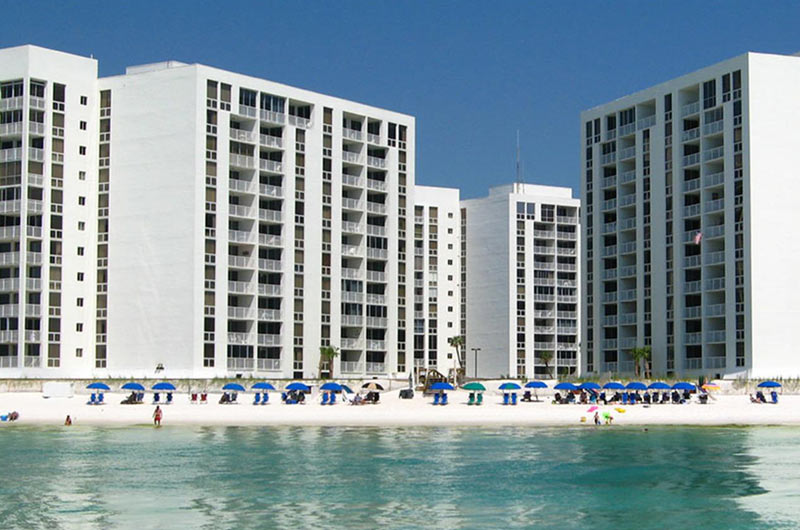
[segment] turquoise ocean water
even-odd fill
[[[28,428],[18,426],[0,429],[0,526],[4,528],[380,528],[549,528],[677,528],[688,525],[706,528],[800,528],[800,430],[789,428],[672,428],[628,429],[621,427],[468,429],[464,428],[278,428],[228,427]]]

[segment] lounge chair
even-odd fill
[[[193,404],[197,404],[198,400],[198,394],[196,393],[191,393],[190,398],[190,403]]]
[[[478,393],[477,396],[477,405],[481,405],[483,401],[483,395],[482,393]]]
[[[137,395],[137,401],[140,403],[144,403],[144,399],[145,395],[144,392],[139,392]]]
[[[323,405],[328,404],[329,398],[329,394],[326,392],[325,391],[322,395],[321,404]]]
[[[443,405],[447,405],[448,401],[447,394],[445,393],[442,394],[441,403],[439,404]]]
[[[205,393],[201,393],[200,398],[200,403],[203,404],[207,404],[208,402],[207,400],[208,394],[204,392]]]
[[[622,403],[623,405],[627,405],[628,403],[628,393],[626,392],[624,393],[622,393]]]
[[[515,393],[511,393],[511,405],[517,405],[517,394]]]
[[[330,395],[329,405],[332,405],[336,403],[336,397],[335,393],[331,392]]]
[[[607,404],[606,392],[601,392],[599,396],[598,401],[600,401],[604,404]]]
[[[238,394],[237,392],[233,392],[231,396],[231,403],[237,403]]]
[[[474,405],[475,403],[475,393],[473,392],[472,391],[469,395],[468,405]]]
[[[508,393],[504,393],[503,396],[503,405],[508,405],[509,403],[509,395]]]
[[[92,405],[96,404],[97,400],[96,395],[95,393],[92,393],[90,397],[90,398],[89,402],[86,403]]]
[[[433,404],[436,405],[437,405],[440,403],[441,395],[440,393],[436,393],[435,395],[434,393],[434,400]]]
[[[771,403],[776,404],[778,403],[778,395],[776,391],[772,391],[771,394]]]
[[[173,400],[173,396],[172,392],[168,392],[166,396],[166,404],[172,404]]]
[[[264,391],[263,396],[261,404],[264,405],[268,403],[269,396],[268,392]]]
[[[102,393],[98,393],[97,405],[98,404],[104,404],[104,394]]]
[[[160,395],[157,391],[153,396],[153,403],[155,404],[160,402]]]
[[[261,394],[258,392],[256,392],[254,398],[253,404],[255,405],[259,405],[261,400]]]

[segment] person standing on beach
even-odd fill
[[[72,424],[72,420],[70,415],[67,415],[65,421],[64,425],[67,426],[71,426]]]
[[[599,417],[599,412],[596,411],[594,415],[594,424],[597,426],[601,425],[600,416]]]
[[[160,427],[161,425],[162,415],[162,411],[159,406],[157,406],[153,414],[154,424],[155,426]]]

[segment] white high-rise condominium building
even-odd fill
[[[81,376],[92,372],[95,365],[95,339],[104,335],[104,331],[95,327],[96,293],[105,292],[105,266],[97,256],[105,256],[106,243],[97,236],[98,183],[97,116],[97,64],[95,60],[29,46],[0,50],[0,377]]]
[[[414,222],[414,299],[413,350],[415,367],[433,368],[446,375],[462,366],[463,360],[458,358],[456,349],[450,346],[449,339],[461,335],[461,293],[459,287],[459,278],[461,266],[461,224],[459,190],[447,188],[416,186],[415,191]]]
[[[320,362],[319,347],[328,344],[341,348],[332,368],[336,377],[390,376],[410,368],[411,345],[405,334],[413,321],[411,305],[414,169],[414,117],[209,67],[172,62],[129,68],[125,75],[97,79],[97,61],[29,46],[0,50],[0,191],[3,205],[0,215],[0,377],[127,376],[208,377],[239,374],[273,377],[314,377],[331,368]]]
[[[466,258],[461,281],[466,283],[466,338],[467,376],[496,377],[500,376],[538,378],[550,375],[575,373],[579,364],[579,255],[579,200],[574,198],[570,189],[526,184],[514,184],[490,189],[488,197],[462,201],[462,220],[465,233]]]
[[[796,332],[800,286],[794,279],[800,269],[800,239],[792,232],[800,223],[800,210],[795,203],[800,191],[794,155],[800,142],[800,95],[800,57],[747,53],[582,113],[582,176],[584,244],[582,258],[585,290],[583,371],[589,373],[634,371],[630,348],[652,346],[652,371],[656,374],[769,377],[800,375],[800,357]]]

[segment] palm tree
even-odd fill
[[[634,361],[635,373],[637,377],[640,375],[642,363],[644,360],[645,368],[645,375],[650,371],[646,369],[652,354],[650,345],[644,347],[635,347],[630,350],[630,355]]]
[[[322,379],[322,375],[323,365],[326,360],[329,365],[329,378],[333,378],[334,369],[333,368],[333,359],[339,355],[339,348],[331,345],[325,346],[320,346],[319,350],[320,352],[320,356],[318,368],[319,370],[319,378]]]
[[[465,340],[463,336],[458,335],[448,338],[448,344],[456,350],[456,356],[458,363],[458,368],[456,372],[456,378],[458,383],[460,383],[464,374],[464,369],[462,355],[461,351],[465,344]]]
[[[543,351],[538,354],[540,359],[544,364],[547,373],[551,375],[549,365],[552,361],[554,357],[553,351]]]

